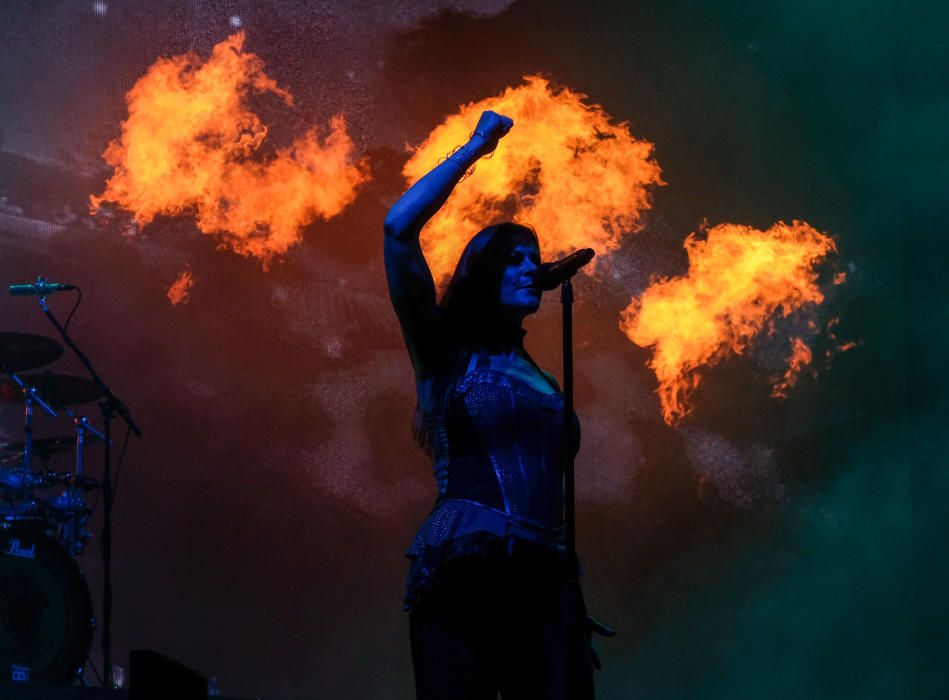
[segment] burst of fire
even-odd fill
[[[602,107],[585,103],[586,96],[566,88],[557,89],[540,76],[527,76],[523,85],[506,89],[501,95],[465,105],[437,126],[405,165],[403,175],[412,183],[429,171],[455,147],[466,142],[482,111],[489,109],[511,117],[516,123],[492,157],[479,160],[475,174],[458,188],[422,232],[421,243],[436,282],[441,282],[452,272],[463,247],[478,229],[507,217],[532,225],[538,231],[542,256],[547,259],[590,246],[600,255],[616,250],[625,235],[642,227],[642,213],[651,206],[650,186],[663,184],[651,143],[633,137],[626,123],[614,124]]]
[[[808,345],[800,338],[794,337],[792,341],[792,353],[788,360],[788,368],[783,375],[775,381],[772,389],[771,396],[777,398],[786,398],[789,390],[797,381],[803,368],[811,363],[813,356],[812,352]]]
[[[826,333],[830,340],[837,344],[834,347],[825,351],[825,359],[830,360],[836,354],[846,352],[862,345],[862,342],[856,341],[841,341],[836,334],[836,328],[840,322],[839,317],[834,317],[829,320],[826,326]],[[835,284],[837,283],[835,277]]]
[[[218,234],[224,244],[240,254],[256,256],[265,264],[300,240],[300,229],[318,217],[328,219],[340,213],[355,198],[357,187],[370,178],[364,163],[353,161],[354,144],[347,134],[343,116],[334,117],[325,136],[313,128],[269,159],[251,159],[267,141],[268,128],[244,105],[250,93],[272,93],[291,106],[293,97],[265,74],[263,61],[253,53],[243,51],[244,33],[237,33],[215,46],[206,62],[194,53],[158,59],[127,93],[128,119],[122,124],[122,136],[107,147],[103,157],[115,170],[102,195],[90,197],[94,213],[104,202],[112,202],[132,212],[138,225],[148,224],[159,214],[175,215],[194,210],[198,227],[203,233]]]
[[[190,291],[193,285],[193,278],[192,273],[188,270],[184,270],[179,275],[167,292],[167,296],[171,303],[176,306],[181,303],[187,303],[190,295]]]
[[[649,365],[655,372],[659,381],[658,392],[665,421],[671,426],[692,411],[690,396],[700,382],[700,369],[715,364],[731,354],[742,354],[757,333],[767,326],[779,312],[784,317],[807,304],[820,304],[824,298],[816,283],[816,267],[835,247],[833,240],[803,222],[794,221],[790,225],[779,221],[765,232],[739,224],[721,224],[708,230],[706,240],[700,240],[692,233],[684,243],[689,259],[689,273],[682,277],[656,280],[621,313],[620,327],[633,343],[654,350]],[[795,350],[790,363],[804,363]]]

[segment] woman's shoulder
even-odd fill
[[[561,388],[558,381],[555,376],[543,369],[538,367],[543,376],[555,387],[558,392],[561,391]]]
[[[562,390],[555,376],[541,367],[525,349],[523,353],[523,358],[526,363],[543,376],[544,379],[554,388],[556,392],[561,392]]]

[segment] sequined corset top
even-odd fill
[[[560,528],[563,522],[563,475],[562,452],[563,424],[563,396],[560,392],[544,393],[513,376],[484,366],[480,361],[478,367],[464,376],[454,387],[443,414],[429,418],[439,505],[449,500],[472,501],[500,511],[513,520],[543,528]],[[579,444],[577,423],[575,418],[575,448]]]

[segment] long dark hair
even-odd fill
[[[471,353],[482,349],[502,353],[520,343],[524,332],[501,312],[500,285],[509,256],[517,245],[527,242],[539,247],[537,235],[531,227],[511,222],[506,222],[487,227],[472,237],[461,254],[454,272],[438,306],[436,329],[439,339],[439,356],[435,364],[433,388],[436,406],[444,407],[451,389],[459,378]],[[430,454],[431,449],[422,406],[417,401],[413,425],[413,435],[420,446]]]

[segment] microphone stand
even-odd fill
[[[585,630],[587,614],[579,581],[579,562],[576,550],[575,493],[574,397],[573,356],[573,307],[574,297],[571,279],[567,278],[561,285],[563,355],[564,403],[563,447],[564,483],[564,510],[566,534],[565,604],[566,610],[566,693],[567,698],[587,696],[574,694],[579,680],[577,676],[578,666],[573,652],[578,646],[575,640],[579,637],[582,643]],[[592,687],[589,691],[592,698]]]
[[[111,390],[98,375],[89,360],[68,335],[65,329],[52,314],[46,302],[46,296],[41,295],[38,299],[39,305],[44,314],[58,331],[66,345],[71,349],[89,373],[91,378],[106,398],[100,403],[104,424],[104,459],[102,480],[103,496],[103,525],[101,545],[103,568],[102,646],[105,686],[110,689],[113,683],[111,657],[111,617],[112,597],[111,574],[111,519],[112,493],[110,456],[111,450],[111,422],[116,415],[120,416],[136,436],[141,436],[142,432],[132,417],[127,407]]]
[[[573,289],[571,279],[566,279],[561,286],[563,355],[564,399],[564,452],[563,459],[564,469],[565,503],[566,547],[568,570],[568,581],[578,559],[576,551],[575,530],[575,447],[573,443],[574,433],[574,401],[572,323],[572,310],[574,299]],[[571,575],[576,579],[576,571]]]

